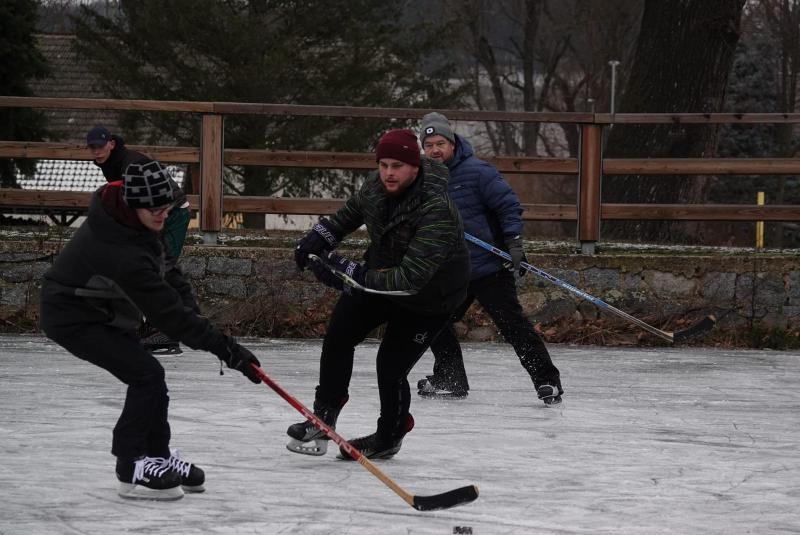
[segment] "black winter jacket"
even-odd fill
[[[190,347],[215,352],[223,350],[227,338],[205,318],[199,315],[186,305],[185,293],[191,294],[190,284],[174,269],[169,284],[165,279],[164,250],[157,233],[135,224],[123,224],[119,211],[129,208],[122,202],[119,184],[107,184],[98,189],[93,196],[87,219],[56,258],[52,267],[45,273],[41,293],[41,326],[47,335],[70,333],[86,324],[99,323],[129,331],[139,328],[143,315],[159,330]]]
[[[340,239],[365,224],[369,235],[370,244],[365,254],[366,266],[365,287],[381,290],[413,290],[418,293],[413,296],[391,297],[397,304],[423,314],[438,314],[451,312],[464,300],[469,279],[469,256],[464,239],[462,223],[458,211],[447,195],[448,172],[445,165],[423,157],[419,174],[413,184],[398,197],[388,196],[377,172],[371,173],[362,186],[329,221],[331,229]]]

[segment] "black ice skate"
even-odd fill
[[[205,477],[204,471],[200,468],[192,463],[181,458],[180,453],[178,449],[170,449],[171,456],[167,459],[161,458],[155,458],[163,462],[161,463],[180,476],[182,489],[186,492],[195,493],[200,493],[205,491],[204,485]]]
[[[559,405],[562,401],[562,397],[563,391],[559,384],[557,387],[549,384],[543,384],[537,387],[537,397],[542,400],[546,406],[550,406]]]
[[[404,436],[413,429],[414,423],[413,417],[409,414],[406,418],[405,426],[402,432],[399,436],[391,437],[381,436],[377,432],[367,436],[349,440],[349,444],[356,449],[360,451],[362,455],[371,460],[376,459],[389,459],[398,453],[401,448]],[[347,452],[344,448],[340,447],[340,452],[337,458],[345,460],[354,460]]]
[[[327,435],[308,420],[294,424],[287,429],[287,433],[292,439],[286,446],[288,450],[297,453],[309,455],[320,456],[324,455],[327,451],[328,443],[330,439]],[[323,421],[326,425],[335,430],[336,422],[342,407],[324,407],[316,402],[314,404],[314,414]]]
[[[459,386],[447,385],[437,379],[431,375],[424,379],[419,380],[417,384],[418,389],[418,393],[421,397],[443,399],[462,399],[468,397],[468,389]]]
[[[163,459],[158,458],[143,457],[135,460],[117,459],[117,477],[120,482],[118,493],[120,497],[128,499],[173,500],[181,499],[184,495],[179,474],[169,469],[169,467],[164,465]]]
[[[145,336],[140,339],[140,342],[144,348],[154,355],[177,355],[182,354],[179,342],[172,339],[165,334],[157,330],[153,330]]]

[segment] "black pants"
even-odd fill
[[[467,298],[460,306],[453,316],[453,322],[461,319],[471,305],[476,299],[499,329],[506,342],[512,345],[522,365],[531,377],[535,387],[548,383],[560,386],[560,373],[553,363],[541,337],[535,332],[531,323],[526,317],[518,300],[514,275],[505,269],[497,272],[470,282]],[[432,343],[431,348],[435,358],[433,373],[437,380],[456,390],[468,390],[469,386],[463,360],[461,348],[451,323],[449,323]]]
[[[66,332],[49,329],[47,335],[74,355],[106,370],[128,386],[124,406],[113,432],[111,453],[120,458],[131,459],[146,455],[153,457],[169,457],[170,427],[168,421],[168,407],[169,401],[164,369],[157,359],[143,349],[136,334],[97,324]]]
[[[378,422],[378,434],[387,437],[396,437],[402,434],[410,406],[410,394],[407,375],[428,347],[431,341],[447,322],[449,314],[430,316],[415,313],[382,296],[355,291],[351,294],[343,293],[333,311],[323,343],[320,365],[319,385],[317,389],[316,402],[328,406],[340,404],[340,400],[347,398],[352,373],[355,347],[380,325],[387,324],[376,358],[377,375],[380,401],[380,416]]]

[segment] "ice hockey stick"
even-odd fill
[[[286,391],[272,379],[258,366],[251,364],[260,379],[341,447],[355,460],[375,476],[411,506],[420,511],[429,511],[449,508],[474,501],[478,496],[478,490],[475,484],[451,490],[440,494],[425,496],[413,495],[403,489],[379,469],[357,449],[322,421],[311,411]]]
[[[707,316],[695,324],[681,331],[670,332],[659,329],[625,312],[620,310],[605,302],[557,278],[526,262],[522,262],[521,267],[589,301],[604,310],[637,325],[647,331],[673,343],[680,342],[709,330],[716,324],[716,318],[713,314]],[[465,232],[465,239],[507,260],[511,260],[511,256],[506,252],[484,241]]]
[[[334,269],[318,256],[314,254],[309,254],[308,257],[314,262],[320,263],[332,273],[343,281],[344,284],[351,287],[367,293],[371,293],[380,295],[395,296],[406,296],[415,295],[417,291],[411,290],[377,290],[365,287],[348,275],[340,271]]]

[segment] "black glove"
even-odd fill
[[[238,370],[251,381],[257,384],[262,382],[250,364],[254,364],[260,367],[260,363],[256,357],[247,349],[239,344],[232,338],[226,336],[223,344],[214,351],[215,355],[231,369]]]
[[[518,235],[513,236],[506,237],[506,243],[509,254],[511,257],[511,264],[506,264],[509,270],[516,272],[517,276],[521,277],[526,274],[527,270],[521,266],[521,262],[526,261],[526,258],[523,249],[522,238]]]
[[[346,274],[360,284],[364,285],[365,274],[366,270],[357,262],[350,260],[335,253],[330,252],[320,257],[322,262],[312,262],[311,269],[318,280],[327,286],[342,291],[346,291],[350,289],[338,276],[331,272],[331,269]]]
[[[298,240],[296,246],[294,254],[296,263],[300,271],[306,268],[308,261],[308,255],[313,254],[320,256],[327,251],[333,250],[338,244],[339,240],[331,230],[326,225],[327,221],[322,219],[313,226],[311,230]]]

